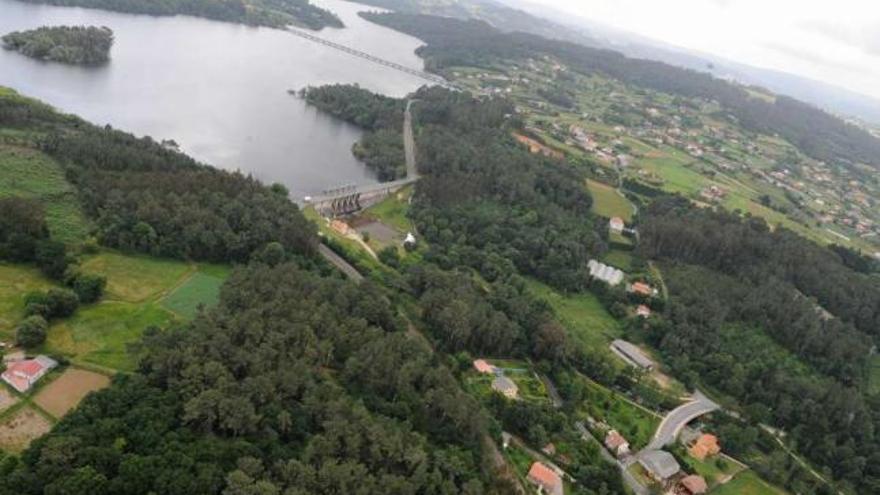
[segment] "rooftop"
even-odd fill
[[[677,461],[670,453],[660,450],[652,450],[640,456],[639,463],[655,477],[661,479],[667,479],[674,475],[680,471],[680,467]]]

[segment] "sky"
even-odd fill
[[[532,0],[597,22],[668,43],[760,67],[780,70],[830,83],[880,99],[880,0]]]

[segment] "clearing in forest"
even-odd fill
[[[199,271],[195,273],[181,285],[176,288],[162,300],[162,307],[187,319],[193,319],[198,313],[200,307],[210,308],[219,302],[220,290],[229,273],[229,269],[225,267],[217,267],[206,269],[200,267]]]
[[[48,225],[53,238],[68,243],[83,242],[88,232],[88,223],[81,210],[74,188],[65,178],[60,166],[53,160],[41,152],[32,149],[4,144],[0,144],[0,198],[14,196],[36,199],[44,206]]]
[[[24,300],[27,293],[36,290],[45,290],[55,285],[41,274],[39,270],[30,266],[6,264],[0,263],[0,310],[0,341],[11,343],[14,339],[14,328],[24,316]]]
[[[598,215],[607,218],[618,217],[622,218],[626,222],[631,222],[633,214],[633,208],[630,202],[625,197],[621,196],[615,188],[600,182],[587,179],[587,187],[593,199],[592,211]]]

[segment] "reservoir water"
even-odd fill
[[[351,145],[362,135],[358,129],[315,110],[286,91],[307,86],[337,83],[356,83],[368,89],[394,96],[403,96],[426,83],[418,78],[332,49],[279,30],[244,26],[189,17],[150,17],[86,9],[33,5],[11,0],[0,0],[0,34],[47,25],[94,25],[111,27],[116,39],[108,65],[91,69],[37,61],[7,50],[0,50],[0,84],[44,101],[67,113],[74,113],[98,125],[108,124],[135,134],[175,140],[184,152],[208,164],[251,174],[265,181],[285,183],[296,197],[319,193],[323,189],[344,185],[376,182],[374,176],[351,155]],[[413,51],[421,44],[418,40],[362,20],[356,13],[371,8],[340,0],[319,0],[315,3],[336,13],[346,25],[345,29],[326,29],[315,34],[416,70],[424,66]]]

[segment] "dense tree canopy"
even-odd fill
[[[112,30],[106,27],[65,26],[43,27],[32,30],[20,32],[13,32],[2,37],[3,47],[18,51],[27,56],[43,60],[82,65],[95,65],[107,62],[114,39]]]
[[[188,15],[217,20],[280,28],[292,24],[305,26],[315,30],[325,27],[344,27],[339,18],[328,10],[317,7],[306,0],[173,0],[153,1],[131,0],[21,0],[26,2],[65,6],[73,6],[102,9],[121,12],[159,16]]]
[[[455,380],[420,342],[405,335],[388,302],[375,288],[320,277],[289,264],[272,267],[259,264],[237,271],[223,289],[219,306],[184,328],[149,334],[145,342],[145,356],[139,374],[118,377],[112,387],[94,395],[25,453],[19,466],[6,466],[0,478],[0,493],[186,494],[288,493],[292,494],[353,493],[474,494],[491,492],[491,481],[481,474],[479,441],[486,433],[485,420],[476,403],[459,389]]]
[[[676,374],[690,384],[702,383],[737,399],[751,420],[785,428],[802,453],[861,494],[880,490],[880,472],[875,461],[879,456],[877,433],[880,429],[880,404],[866,390],[869,359],[876,343],[877,281],[847,268],[838,255],[782,229],[771,232],[762,220],[697,209],[678,199],[659,200],[644,212],[640,250],[664,262],[663,270],[670,293],[664,320],[655,319],[648,324],[650,341],[658,347]]]
[[[280,242],[288,253],[312,254],[316,241],[314,226],[304,218],[285,193],[265,186],[251,177],[215,169],[198,163],[187,156],[163,146],[148,137],[140,138],[109,128],[98,128],[74,117],[58,114],[43,105],[12,95],[3,94],[0,98],[0,126],[31,132],[35,137],[34,144],[58,161],[77,190],[85,213],[94,220],[100,241],[106,246],[170,257],[215,261],[247,261],[252,253],[271,242]]]

